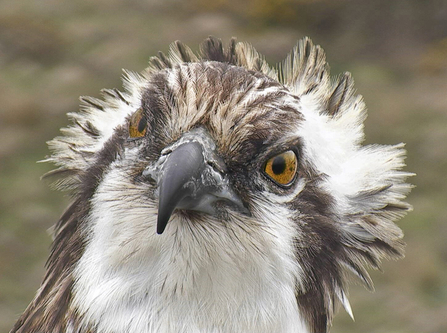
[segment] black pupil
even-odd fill
[[[276,157],[275,157],[272,163],[272,169],[273,173],[277,175],[281,174],[285,171],[286,167],[286,162],[283,156],[278,156]]]
[[[139,122],[138,125],[138,132],[143,132],[145,129],[147,124],[146,121],[145,117],[142,117]]]

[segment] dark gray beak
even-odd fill
[[[237,211],[246,215],[250,215],[249,211],[243,204],[241,200],[234,192],[228,180],[228,177],[220,171],[226,169],[222,162],[215,159],[210,163],[204,152],[202,144],[196,141],[189,141],[178,146],[172,151],[169,154],[161,167],[160,173],[158,177],[159,195],[159,202],[157,226],[157,233],[162,234],[173,212],[176,208],[181,209],[198,211],[210,214],[216,214],[214,204],[219,201],[226,202],[232,209]]]

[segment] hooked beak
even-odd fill
[[[237,211],[246,215],[250,215],[249,211],[243,204],[240,198],[233,190],[229,182],[228,177],[211,165],[218,163],[220,170],[225,170],[225,166],[222,161],[214,159],[212,164],[205,156],[202,144],[196,141],[189,141],[178,146],[168,155],[162,166],[158,177],[159,195],[159,202],[157,226],[157,233],[162,234],[173,212],[176,208],[203,212],[212,215],[216,213],[215,206],[216,202],[226,202],[231,207]]]

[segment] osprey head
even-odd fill
[[[362,98],[354,93],[353,82],[349,73],[331,80],[323,51],[305,37],[277,69],[272,69],[250,45],[233,41],[225,51],[218,39],[209,38],[202,45],[199,57],[179,41],[173,44],[169,56],[161,54],[151,59],[149,67],[141,74],[125,72],[125,92],[104,89],[104,100],[84,98],[81,112],[70,114],[75,124],[63,130],[64,135],[49,142],[54,154],[47,159],[60,167],[52,173],[63,176],[57,185],[74,192],[74,201],[57,225],[54,244],[43,286],[12,332],[62,331],[83,332],[252,332],[328,332],[336,303],[340,301],[352,316],[345,292],[346,272],[353,272],[371,289],[372,284],[364,265],[379,268],[381,258],[402,257],[402,231],[393,223],[411,208],[402,201],[411,188],[404,180],[411,174],[402,171],[404,156],[403,146],[361,146],[366,112]]]

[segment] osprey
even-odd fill
[[[373,286],[365,267],[378,268],[382,258],[397,258],[403,255],[402,231],[393,223],[412,207],[402,201],[412,187],[404,181],[412,174],[402,171],[405,152],[402,145],[362,145],[366,110],[361,96],[355,94],[350,73],[331,79],[323,50],[306,38],[300,41],[283,62],[273,69],[252,46],[232,40],[224,50],[220,40],[210,37],[201,46],[199,56],[179,41],[172,45],[168,56],[161,53],[150,59],[149,67],[140,74],[125,72],[124,91],[103,89],[103,100],[85,97],[80,112],[69,114],[74,123],[61,131],[63,135],[48,142],[53,154],[46,160],[58,166],[49,175],[58,177],[57,186],[72,193],[72,202],[57,224],[44,280],[34,299],[11,331],[15,333],[122,333],[236,333],[320,333],[329,331],[336,306],[340,302],[352,317],[346,293],[346,281],[350,272],[358,276],[369,289]]]

